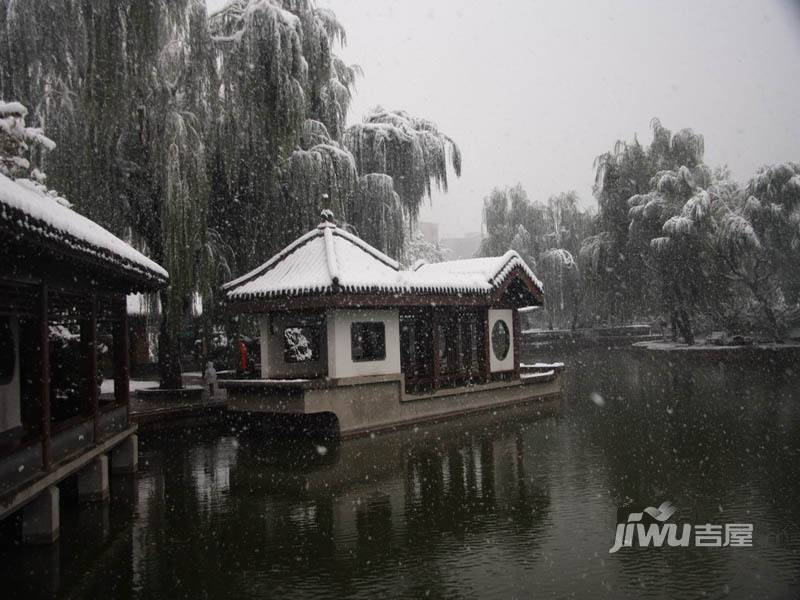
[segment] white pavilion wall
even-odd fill
[[[399,309],[332,309],[327,312],[328,377],[340,378],[364,376],[401,374]],[[385,327],[386,356],[384,360],[366,361],[353,361],[351,345],[351,325],[357,322],[383,322]]]
[[[511,371],[514,369],[514,346],[516,342],[514,338],[513,317],[513,310],[509,309],[490,309],[488,312],[488,332],[490,343],[490,371],[494,373],[500,372]],[[494,347],[494,343],[492,339],[492,331],[497,321],[503,321],[508,329],[510,342],[509,350],[504,358],[500,359]]]

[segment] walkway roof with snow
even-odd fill
[[[516,252],[510,251],[500,257],[471,259],[417,265],[411,270],[403,270],[397,262],[359,238],[329,221],[325,221],[293,242],[261,266],[223,286],[228,301],[239,308],[250,311],[309,306],[349,305],[354,306],[445,304],[483,305],[496,304],[502,300],[514,306],[538,305],[542,303],[542,285]]]
[[[9,244],[23,245],[28,249],[19,256],[33,256],[33,252],[86,265],[88,269],[104,271],[128,282],[130,289],[152,289],[162,285],[168,280],[168,274],[162,267],[93,221],[83,216],[51,197],[38,191],[30,181],[24,180],[15,181],[0,173],[0,241]]]

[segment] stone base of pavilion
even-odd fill
[[[205,390],[202,386],[194,385],[173,389],[168,389],[157,387],[137,390],[136,395],[138,398],[152,402],[198,402],[204,399],[204,395]]]
[[[294,416],[301,420],[305,417],[333,415],[336,432],[342,438],[350,437],[432,421],[437,421],[467,414],[526,403],[556,399],[560,398],[560,371],[563,365],[556,364],[547,369],[531,369],[518,380],[497,381],[412,394],[406,393],[405,378],[401,375],[354,377],[339,379],[276,380],[262,379],[220,381],[220,386],[227,390],[227,409],[232,412],[269,415]],[[320,419],[328,424],[331,419]]]
[[[59,537],[59,484],[72,475],[78,477],[78,494],[81,501],[104,502],[109,499],[109,474],[133,474],[138,468],[138,442],[136,425],[128,425],[125,407],[119,407],[102,415],[99,425],[104,437],[92,441],[91,428],[74,427],[52,435],[52,461],[48,470],[41,469],[41,458],[36,445],[27,446],[0,461],[0,520],[22,508],[22,543],[29,545],[53,543]]]
[[[171,429],[210,425],[224,419],[226,410],[226,400],[203,400],[188,402],[155,402],[147,400],[132,400],[131,420],[138,425],[141,432],[150,432]]]
[[[143,432],[211,424],[221,419],[225,411],[225,392],[216,386],[212,396],[200,372],[185,372],[182,376],[184,387],[178,390],[159,389],[158,381],[140,379],[130,380],[130,421],[139,425],[139,430]],[[112,382],[108,379],[103,383],[101,399],[109,398]]]

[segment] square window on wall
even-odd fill
[[[374,361],[385,360],[386,356],[385,325],[383,322],[355,322],[351,324],[351,357],[354,362]]]

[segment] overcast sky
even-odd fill
[[[438,222],[443,236],[479,230],[482,200],[494,186],[522,183],[532,199],[546,200],[549,195],[575,188],[585,204],[592,203],[593,159],[622,138],[650,142],[649,120],[656,116],[672,131],[688,126],[705,135],[707,164],[728,164],[737,180],[744,180],[761,164],[800,158],[800,3],[794,0],[653,2],[649,1],[580,2],[513,0],[476,1],[466,0],[318,0],[318,5],[333,9],[348,32],[348,45],[341,53],[346,61],[361,64],[365,76],[358,83],[350,121],[358,121],[373,105],[402,109],[433,120],[460,145],[464,158],[462,178],[452,181],[448,195],[436,194],[421,218]],[[223,0],[208,0],[212,8]]]

